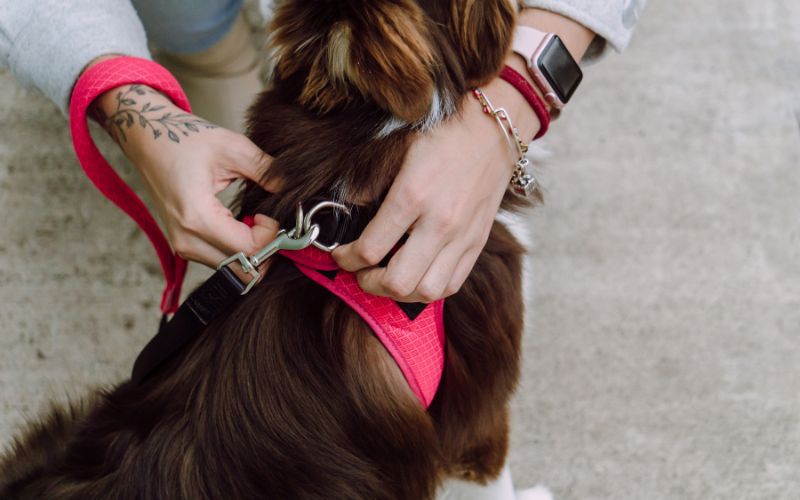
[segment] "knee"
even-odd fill
[[[183,0],[168,2],[156,0],[133,0],[132,2],[145,28],[149,40],[160,49],[179,54],[199,52],[209,48],[224,37],[232,27],[242,7],[243,0]]]

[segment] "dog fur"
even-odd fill
[[[501,223],[496,223],[468,281],[445,304],[446,353],[444,378],[429,410],[422,408],[391,357],[357,314],[331,294],[300,274],[287,260],[276,257],[265,279],[140,387],[127,382],[70,407],[56,408],[16,440],[10,453],[0,461],[0,499],[108,499],[418,499],[431,498],[444,477],[456,477],[482,483],[498,476],[508,449],[508,403],[518,379],[523,310],[521,246]],[[499,72],[509,45],[516,12],[509,0],[285,0],[277,6],[271,42],[277,61],[270,88],[259,97],[249,112],[249,137],[275,159],[264,180],[281,180],[281,192],[270,196],[252,183],[238,200],[243,213],[265,213],[291,226],[296,202],[328,198],[362,205],[365,211],[374,210],[390,187],[414,135],[456,115],[468,87],[486,82]],[[503,206],[510,207],[520,202],[508,195]]]

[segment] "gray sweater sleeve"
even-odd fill
[[[0,64],[9,68],[21,84],[38,88],[59,106],[63,113],[67,113],[71,89],[83,68],[93,59],[105,54],[122,54],[149,58],[145,32],[130,0],[1,0],[0,5]],[[525,0],[526,5],[552,11],[570,18],[593,30],[617,51],[622,51],[628,43],[646,0],[613,0],[600,2],[595,0]]]
[[[149,58],[145,32],[137,15],[129,0],[0,0],[0,65],[8,67],[21,85],[37,87],[67,115],[71,90],[80,73],[91,60],[105,54],[121,54]]]
[[[636,24],[647,0],[523,0],[527,6],[555,12],[571,19],[590,29],[599,36],[598,43],[594,43],[587,54],[587,58],[596,57],[609,46],[618,52],[623,51],[629,42]]]

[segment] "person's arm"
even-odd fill
[[[606,52],[608,48],[612,48],[617,52],[622,52],[627,46],[631,39],[647,0],[622,0],[611,2],[605,2],[594,0],[524,0],[520,3],[531,9],[556,14],[590,30],[597,35],[584,54],[584,60],[593,59]]]
[[[179,143],[173,142],[165,129],[153,134],[165,113],[180,114],[184,113],[162,95],[148,90],[145,95],[129,94],[126,103],[118,103],[116,96],[128,92],[131,86],[124,86],[110,91],[99,99],[99,107],[107,117],[120,116],[128,110],[140,111],[145,104],[150,103],[150,110],[143,115],[153,126],[141,127],[137,119],[134,127],[107,127],[142,175],[153,196],[154,204],[167,230],[171,244],[181,256],[213,266],[237,250],[252,251],[268,242],[275,232],[274,223],[266,218],[259,218],[253,229],[235,220],[214,195],[237,177],[257,178],[269,159],[244,136],[219,128],[198,127],[196,133],[189,128]],[[149,58],[144,29],[129,0],[17,0],[3,3],[0,9],[0,64],[8,66],[20,84],[37,87],[67,115],[72,88],[84,70],[110,57],[128,55]]]
[[[55,103],[63,113],[67,115],[72,87],[84,68],[93,60],[105,54],[121,54],[145,58],[150,58],[144,29],[129,0],[8,0],[0,8],[0,65],[8,67],[18,82],[25,86],[36,87]]]
[[[567,49],[576,61],[581,61],[596,36],[594,32],[582,25],[568,18],[550,11],[532,8],[528,8],[519,13],[518,25],[529,26],[546,33],[555,33],[559,35]],[[528,80],[532,87],[542,99],[543,103],[548,106],[541,92],[528,73],[526,61],[520,56],[513,54],[505,61],[507,65],[511,67]],[[529,114],[530,108],[523,106],[518,111],[524,117]],[[518,108],[521,103],[516,103]]]
[[[93,115],[115,140],[140,173],[148,189],[174,249],[181,257],[215,267],[227,257],[240,251],[250,254],[267,244],[278,232],[277,222],[263,215],[256,216],[255,225],[251,227],[235,219],[231,211],[215,196],[235,180],[244,177],[257,182],[272,159],[243,135],[217,126],[195,115],[186,113],[164,95],[145,85],[136,84],[117,87],[101,95],[93,104]],[[108,55],[93,60],[87,68],[114,56]]]
[[[400,172],[379,211],[359,239],[334,251],[334,257],[343,269],[357,272],[359,283],[368,292],[410,302],[429,302],[455,293],[467,278],[486,242],[502,198],[507,188],[514,158],[496,123],[485,115],[479,105],[468,95],[461,116],[444,124],[429,134],[418,136],[412,145]],[[568,18],[546,11],[526,10],[519,16],[519,23],[557,33],[575,58],[580,60],[595,35],[590,29]],[[524,137],[533,137],[540,127],[536,115],[518,91],[497,77],[482,88],[496,105],[506,108]],[[410,237],[393,257],[387,267],[375,267],[407,231]],[[525,75],[524,63],[519,56],[510,54],[506,62]]]

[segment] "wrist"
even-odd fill
[[[135,80],[111,88],[96,96],[87,109],[87,116],[100,124],[119,145],[130,160],[154,148],[153,140],[168,130],[155,131],[161,127],[154,127],[152,122],[154,110],[175,115],[186,113],[160,90],[145,84],[135,83]],[[131,59],[121,54],[107,54],[98,57],[89,62],[81,73],[81,77],[94,67],[115,59]],[[145,106],[149,109],[148,113],[140,113]],[[156,64],[149,61],[145,63]]]
[[[151,103],[150,107],[157,106],[165,106],[176,107],[170,99],[151,87],[140,84],[126,84],[113,88],[102,94],[94,101],[92,105],[97,111],[101,111],[106,117],[110,117],[121,110],[130,109],[132,106],[127,99],[133,99],[136,103],[138,98],[146,95],[147,101]],[[139,91],[144,92],[144,94],[139,93]]]
[[[482,89],[475,87],[471,92],[480,105],[482,112],[491,118],[499,127],[502,136],[509,147],[508,151],[512,153],[513,163],[513,169],[509,185],[513,192],[518,196],[526,197],[536,191],[536,180],[530,169],[530,162],[525,155],[528,150],[528,141],[522,138],[519,130],[506,107],[496,107]]]
[[[535,9],[525,9],[520,13],[511,51],[506,61],[506,67],[501,76],[523,93],[544,122],[543,134],[551,118],[556,119],[560,111],[570,98],[582,79],[582,73],[578,63],[594,37],[594,33],[580,24],[560,15],[548,11]]]
[[[98,96],[90,108],[92,118],[102,126],[120,146],[131,161],[145,150],[155,147],[154,139],[159,137],[164,133],[151,122],[153,112],[162,113],[183,113],[168,97],[148,86],[139,84],[125,84],[114,88]],[[142,114],[143,109],[149,110]]]
[[[579,23],[561,15],[547,10],[532,8],[524,8],[518,16],[518,25],[531,27],[546,33],[554,33],[558,35],[574,59],[579,63],[595,36],[594,32]]]

